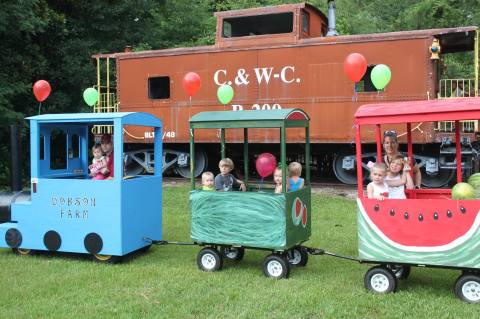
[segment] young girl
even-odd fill
[[[93,179],[98,180],[103,180],[105,179],[105,175],[101,173],[101,170],[105,168],[107,165],[107,163],[103,154],[101,144],[96,144],[92,147],[92,151],[93,157],[92,163],[89,167],[90,173],[90,177],[91,175]]]
[[[208,171],[207,171],[202,174],[202,190],[211,191],[215,191],[214,182],[214,176],[212,172]]]
[[[372,181],[367,186],[367,192],[368,198],[374,198],[379,200],[383,200],[389,196],[388,189],[388,184],[384,181],[387,171],[387,166],[383,163],[374,163],[370,170],[370,178]]]
[[[274,172],[275,191],[275,193],[282,193],[283,188],[282,187],[282,171],[281,167],[277,167]],[[287,179],[287,190],[288,188],[288,184],[289,184]]]
[[[291,162],[288,166],[289,179],[288,180],[287,191],[293,191],[298,190],[304,187],[304,182],[303,178],[299,177],[301,176],[302,168],[301,164],[297,162]]]
[[[388,188],[389,198],[396,199],[406,199],[404,188],[413,189],[414,185],[413,179],[409,173],[411,167],[405,162],[401,154],[396,154],[390,161],[389,169],[385,178],[385,180],[389,186]]]

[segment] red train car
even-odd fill
[[[280,108],[303,108],[311,117],[312,164],[320,171],[332,169],[338,179],[345,183],[356,183],[353,116],[360,104],[380,102],[478,96],[478,27],[466,27],[408,31],[362,35],[337,35],[334,28],[334,4],[332,0],[329,4],[329,19],[318,9],[305,3],[220,12],[216,13],[217,24],[215,45],[198,47],[104,54],[94,55],[99,69],[97,86],[102,95],[96,111],[143,111],[151,113],[163,120],[165,127],[164,140],[165,144],[164,159],[165,169],[172,168],[182,176],[189,177],[187,146],[189,140],[188,119],[197,112],[219,110],[268,110]],[[430,124],[416,123],[413,131],[416,159],[423,173],[423,182],[430,187],[439,187],[448,183],[454,176],[452,136],[453,125],[449,121]],[[130,137],[131,149],[128,165],[129,169],[150,170],[151,154],[147,144],[152,142],[152,132],[131,128],[125,132]],[[456,79],[446,79],[442,77],[450,55],[459,52],[471,52],[473,76]],[[368,63],[367,73],[354,89],[354,85],[343,73],[343,60],[352,52],[362,53]],[[197,137],[198,147],[196,176],[207,167],[207,159],[218,153],[211,145],[221,137],[215,132],[208,132]],[[388,64],[392,73],[391,81],[383,91],[376,91],[370,79],[370,71],[378,64]],[[187,72],[196,72],[203,82],[198,93],[191,100],[182,89],[182,80]],[[463,122],[465,154],[475,154],[477,120]],[[280,134],[276,130],[252,132],[249,141],[260,150],[264,144],[278,143]],[[225,82],[234,88],[234,99],[227,105],[221,105],[216,97],[217,88]],[[241,162],[241,145],[243,136],[241,131],[225,136],[229,143],[238,143],[238,149],[228,149],[227,154]],[[296,143],[304,137],[288,136],[290,160],[304,161],[295,154],[302,154]],[[107,62],[107,72],[111,67],[111,59],[116,63],[116,87],[110,86],[109,71],[106,83],[100,75],[106,73],[100,69]],[[373,151],[364,153],[365,163],[375,155]],[[374,132],[364,135],[368,141],[374,141]],[[401,134],[400,141],[405,144],[407,137]],[[468,159],[464,169],[470,168]]]

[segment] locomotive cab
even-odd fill
[[[154,144],[154,152],[160,155],[162,151],[161,134],[162,124],[160,120],[146,113],[87,113],[83,114],[62,114],[42,115],[30,117],[31,191],[31,200],[12,204],[11,220],[0,225],[0,247],[9,247],[17,251],[27,252],[42,250],[81,253],[89,253],[103,261],[113,260],[132,252],[149,246],[143,237],[161,238],[162,215],[161,211],[162,177],[161,162],[155,165],[154,175],[124,176],[123,129],[130,126],[145,126],[154,129],[156,136]],[[113,129],[113,179],[95,180],[89,176],[90,152],[90,131],[94,125],[111,125]]]

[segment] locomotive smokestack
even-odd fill
[[[328,29],[327,36],[338,36],[336,29],[335,10],[336,10],[335,1],[333,0],[327,0],[328,4]]]
[[[22,191],[22,184],[21,163],[21,152],[20,131],[18,125],[10,125],[11,136],[11,188],[12,192]]]

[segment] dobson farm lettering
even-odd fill
[[[61,219],[88,219],[89,209],[96,206],[96,198],[78,197],[59,197],[53,196],[51,199],[51,206],[59,209],[59,215]]]

